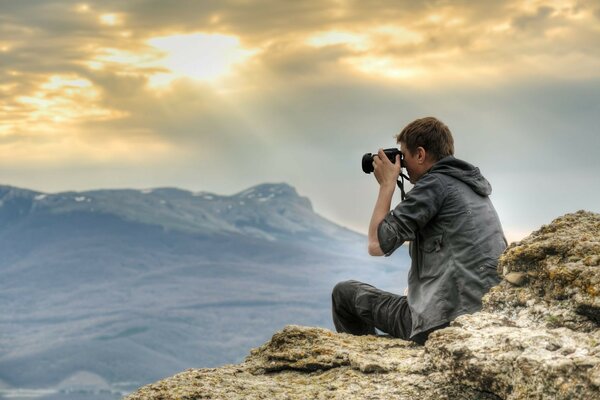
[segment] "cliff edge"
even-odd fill
[[[287,326],[261,347],[253,350],[242,364],[206,369],[191,369],[140,389],[125,398],[129,400],[148,399],[368,399],[410,399],[423,398],[448,399],[600,399],[600,214],[581,211],[560,217],[523,240],[510,245],[501,258],[498,269],[504,280],[484,297],[482,312],[458,317],[448,328],[433,333],[424,347],[406,341],[385,336],[356,336],[334,333],[326,329],[295,326]]]

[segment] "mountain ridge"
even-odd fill
[[[295,188],[285,183],[266,183],[256,185],[229,196],[204,191],[194,192],[173,187],[160,187],[148,189],[102,189],[48,193],[4,185],[0,186],[0,219],[6,222],[25,217],[29,214],[38,213],[60,214],[70,212],[90,212],[113,214],[126,220],[162,226],[166,230],[172,229],[207,235],[239,233],[269,240],[287,239],[297,236],[304,236],[312,240],[321,240],[334,237],[338,240],[355,240],[361,234],[327,220],[315,212],[309,199],[298,194]],[[6,207],[12,208],[12,215],[7,216]],[[253,209],[250,213],[246,212],[249,206]]]

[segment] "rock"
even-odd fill
[[[484,310],[502,314],[519,320],[522,325],[544,323],[549,328],[563,326],[574,330],[586,332],[597,331],[600,320],[600,268],[595,260],[600,256],[600,214],[580,211],[556,219],[550,224],[542,227],[520,242],[512,243],[500,258],[498,269],[506,277],[511,274],[518,273],[527,274],[527,286],[519,288],[511,288],[504,282],[492,289],[484,298]]]
[[[287,326],[261,347],[253,350],[243,363],[208,369],[192,369],[140,389],[125,399],[200,399],[409,399],[422,398],[445,399],[600,399],[600,214],[579,211],[557,219],[520,242],[511,244],[499,261],[499,270],[506,279],[485,295],[481,312],[458,317],[448,328],[434,332],[424,346],[386,336],[356,336],[334,333],[326,329],[295,326]]]
[[[526,273],[520,272],[510,272],[504,276],[504,279],[511,283],[512,284],[518,286],[522,286],[525,282],[527,277]]]
[[[600,398],[600,389],[594,383],[594,367],[600,365],[599,343],[600,335],[572,331],[566,328],[548,329],[543,327],[527,328],[507,325],[503,317],[485,312],[472,315],[461,316],[447,329],[434,333],[425,344],[433,364],[447,371],[447,378],[477,390],[488,390],[503,399],[530,399],[534,398],[571,399],[585,399]]]
[[[474,389],[458,387],[445,379],[444,375],[431,367],[423,347],[410,342],[389,337],[361,336],[334,333],[326,329],[296,326],[292,325],[275,334],[271,340],[251,353],[241,365],[230,365],[215,369],[192,369],[151,385],[146,386],[129,396],[127,400],[150,399],[281,399],[412,399],[424,396],[437,399],[497,399],[497,397]]]

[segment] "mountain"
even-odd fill
[[[6,223],[25,220],[29,217],[56,216],[76,213],[112,215],[127,221],[163,227],[166,230],[173,230],[196,234],[212,235],[217,234],[238,234],[271,240],[294,237],[302,237],[315,240],[335,236],[339,239],[356,239],[356,234],[340,227],[315,214],[308,198],[299,196],[294,188],[286,184],[262,184],[231,196],[222,196],[205,192],[194,193],[174,188],[162,188],[143,190],[102,190],[48,194],[0,185],[0,221]]]
[[[143,190],[100,190],[52,194],[0,185],[0,392],[0,398],[22,394],[24,389],[38,398],[116,398],[134,388],[186,368],[208,367],[240,361],[248,349],[264,341],[274,330],[291,323],[330,327],[330,291],[337,281],[348,279],[360,279],[390,291],[403,291],[409,260],[403,247],[390,258],[372,258],[366,254],[366,236],[337,225],[315,213],[309,200],[287,184],[262,184],[229,196],[167,188]]]

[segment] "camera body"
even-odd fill
[[[404,157],[400,150],[396,148],[389,148],[383,150],[388,159],[393,163],[395,163],[396,155],[400,155],[400,159],[401,167],[405,167]],[[378,154],[367,153],[362,156],[362,168],[365,173],[370,173],[374,171],[373,164],[373,156]]]

